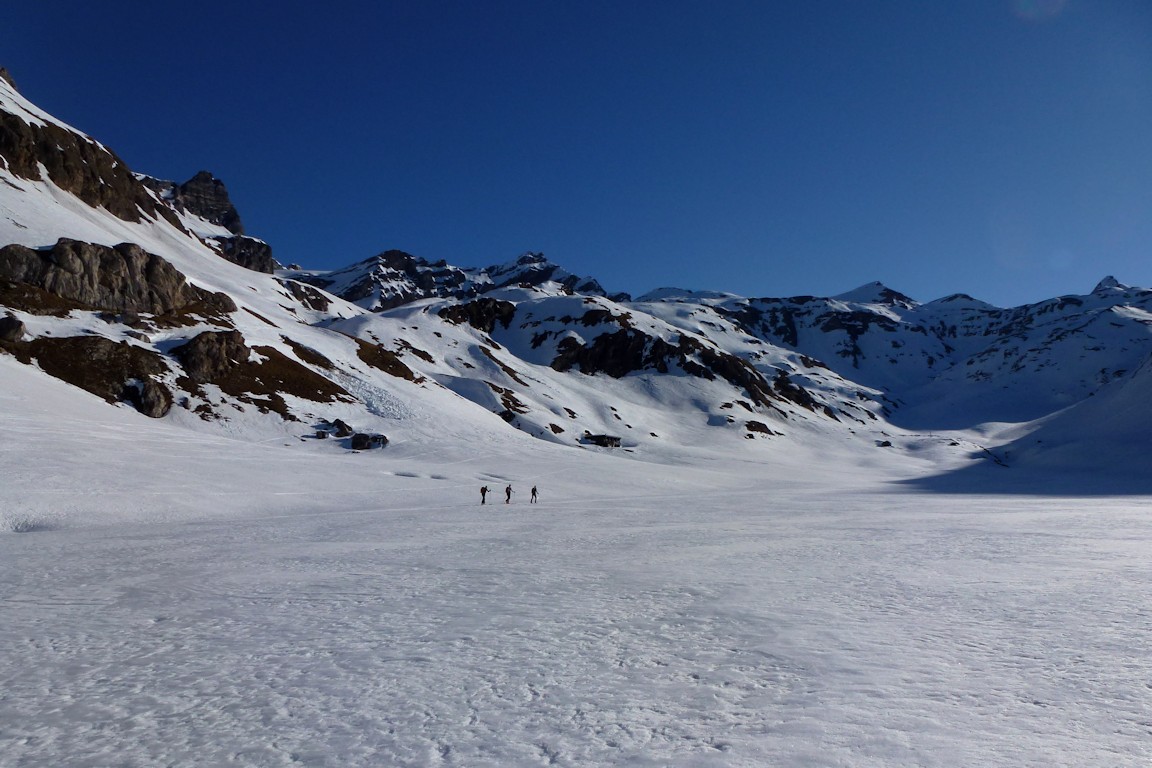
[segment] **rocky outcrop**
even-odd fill
[[[359,451],[368,450],[375,448],[383,448],[388,444],[388,440],[386,436],[382,434],[354,433],[351,437],[349,445],[351,449]]]
[[[444,261],[430,262],[399,250],[389,250],[337,272],[329,272],[322,276],[302,273],[292,276],[296,279],[330,291],[348,301],[365,304],[366,300],[373,299],[371,310],[381,311],[397,307],[416,300],[433,297],[465,299],[476,294],[475,287],[470,284],[470,277],[464,270],[449,265]]]
[[[278,266],[273,258],[271,245],[263,241],[245,236],[243,226],[238,212],[231,200],[224,183],[207,171],[200,171],[191,179],[183,183],[141,176],[140,181],[150,189],[174,211],[191,214],[211,224],[223,227],[233,234],[229,237],[216,235],[208,239],[216,244],[221,256],[231,262],[255,271],[271,274]]]
[[[675,366],[689,374],[711,380],[720,378],[745,391],[750,399],[759,406],[767,406],[779,398],[759,372],[743,359],[706,345],[697,339],[686,335],[680,335],[675,344],[632,328],[625,328],[613,333],[603,333],[587,344],[573,337],[564,338],[557,347],[558,354],[550,366],[555,370],[566,371],[577,365],[581,372],[590,375],[601,372],[616,378],[644,370],[666,373]]]
[[[25,332],[25,324],[13,315],[9,314],[0,318],[0,342],[4,342],[13,343],[21,340]]]
[[[131,404],[143,415],[153,418],[159,418],[167,414],[173,403],[173,397],[171,391],[164,385],[152,378],[146,378],[142,380],[130,382],[125,386],[121,396],[123,400]]]
[[[73,194],[90,206],[103,208],[123,220],[136,222],[145,217],[162,216],[178,227],[176,215],[156,200],[116,155],[92,139],[52,122],[31,123],[14,114],[0,110],[0,156],[10,172],[21,178],[35,181],[44,180],[44,176],[58,187]]]
[[[459,268],[450,266],[444,261],[428,262],[398,250],[390,250],[378,255],[379,267],[378,274],[382,280],[398,285],[404,284],[410,286],[409,290],[386,297],[381,297],[382,309],[392,308],[416,299],[433,296],[445,297],[450,296],[459,296],[462,287],[468,280],[467,274]]]
[[[310,286],[294,280],[283,279],[278,282],[287,289],[295,299],[312,311],[325,312],[331,304],[331,300],[322,292]]]
[[[530,252],[520,256],[514,263],[489,267],[483,271],[491,282],[487,287],[488,290],[510,286],[531,287],[538,287],[548,282],[555,282],[566,294],[609,296],[601,285],[595,278],[575,276],[549,260],[541,253]],[[630,297],[625,292],[608,297],[618,301],[627,301]]]
[[[86,307],[117,312],[149,313],[163,315],[198,305],[215,312],[230,312],[236,309],[234,302],[223,294],[209,292],[189,284],[183,275],[164,259],[134,244],[126,243],[111,247],[61,238],[50,250],[35,250],[19,245],[10,245],[0,248],[0,280],[31,286],[54,296]]]
[[[788,346],[795,348],[798,342],[798,336],[795,309],[784,304],[782,300],[761,299],[756,306],[749,302],[739,306],[734,310],[717,306],[718,313],[734,322],[739,327],[752,335],[762,338],[768,338]],[[802,298],[791,300],[795,302],[803,302]]]
[[[514,304],[510,302],[486,298],[482,298],[468,303],[448,306],[440,310],[439,314],[443,319],[456,324],[466,323],[477,329],[489,334],[493,332],[498,321],[504,329],[508,327],[515,314],[516,308]]]
[[[808,391],[794,382],[786,371],[780,370],[773,382],[773,388],[783,398],[814,412],[821,406]]]
[[[414,301],[431,298],[446,298],[469,301],[491,291],[508,287],[543,288],[555,293],[557,286],[562,293],[604,296],[605,292],[598,282],[591,278],[575,276],[549,261],[541,254],[526,254],[513,263],[478,269],[454,267],[443,260],[431,262],[399,250],[390,250],[344,269],[320,274],[303,273],[292,275],[297,279],[317,286],[373,311],[385,311]],[[628,294],[620,293],[611,297],[618,301],[629,300]]]
[[[228,238],[220,237],[212,238],[220,245],[220,254],[228,261],[251,270],[268,274],[272,274],[277,266],[272,254],[272,247],[264,241],[241,235]]]
[[[424,379],[418,375],[401,360],[400,356],[378,344],[370,344],[360,339],[353,339],[357,344],[357,355],[361,361],[392,376],[415,382],[420,382]]]
[[[590,375],[602,372],[614,378],[620,378],[630,373],[648,369],[667,372],[667,360],[675,355],[675,348],[660,339],[654,339],[634,329],[622,329],[616,332],[602,334],[586,344],[575,337],[563,338],[557,348],[557,354],[551,364],[552,369],[563,372],[577,366],[584,373]]]
[[[168,365],[160,354],[126,342],[116,342],[99,336],[78,336],[62,338],[40,337],[29,342],[13,344],[12,351],[22,362],[29,363],[33,361],[48,374],[111,402],[128,402],[145,415],[157,418],[167,413],[173,402],[171,391],[157,378],[169,372]]]
[[[172,350],[172,354],[181,362],[188,377],[198,384],[212,382],[221,378],[239,364],[247,362],[250,358],[250,351],[242,334],[238,331],[203,332],[184,344]]]
[[[180,183],[143,176],[139,180],[176,211],[189,213],[215,225],[222,226],[235,235],[244,235],[243,226],[238,212],[232,203],[224,183],[208,171],[201,171],[186,182]]]
[[[262,413],[275,412],[287,421],[298,421],[284,397],[291,396],[316,402],[353,401],[352,396],[342,387],[272,347],[260,345],[250,349],[239,331],[205,331],[171,352],[182,363],[186,376],[176,382],[199,398],[204,396],[201,384],[211,383],[240,402],[255,405]],[[213,407],[207,401],[196,409],[203,417],[211,417]]]
[[[207,171],[200,171],[189,180],[179,186],[177,200],[190,212],[214,224],[222,226],[237,235],[245,234],[238,212],[232,203],[223,182]]]

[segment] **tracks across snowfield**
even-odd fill
[[[1152,758],[1152,518],[1150,501],[964,497],[822,491],[712,493],[703,488],[626,494],[604,487],[598,500],[486,505],[451,503],[431,480],[426,490],[354,509],[318,507],[314,512],[0,535],[0,766],[209,765],[424,766],[638,765],[791,766],[1147,765]]]

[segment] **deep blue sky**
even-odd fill
[[[314,268],[340,267],[391,247],[469,267],[505,262],[528,250],[541,251],[574,272],[596,276],[609,289],[639,293],[664,284],[766,296],[837,294],[876,279],[923,302],[962,291],[1004,307],[1090,289],[1105,275],[1152,288],[1152,4],[1145,0],[611,0],[300,2],[36,2],[8,3],[0,27],[0,56],[26,97],[114,149],[135,170],[180,181],[205,168],[225,181],[250,233],[270,241],[279,260]]]

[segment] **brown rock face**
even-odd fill
[[[201,171],[188,181],[181,184],[174,182],[145,177],[141,181],[176,211],[191,213],[211,223],[224,227],[234,234],[230,237],[218,236],[211,238],[219,244],[221,254],[226,260],[252,270],[269,274],[273,273],[277,265],[273,258],[271,246],[264,242],[244,235],[241,219],[223,183],[207,171]]]
[[[122,398],[134,406],[137,411],[152,418],[159,418],[165,415],[171,408],[173,401],[172,395],[166,386],[151,378],[147,378],[126,386],[122,393]]]
[[[0,111],[0,156],[12,173],[27,180],[42,180],[41,164],[47,172],[48,178],[58,187],[75,195],[90,206],[104,208],[119,218],[133,222],[140,221],[143,216],[163,216],[175,225],[179,225],[173,212],[159,204],[116,155],[89,138],[54,124],[33,125],[8,112]]]
[[[440,310],[439,315],[446,320],[456,324],[467,323],[473,327],[486,333],[492,333],[498,321],[506,329],[515,315],[515,305],[510,302],[486,298],[482,298],[468,303],[448,306]]]
[[[365,363],[390,375],[410,381],[422,381],[401,359],[400,356],[378,344],[373,345],[356,338],[352,339],[357,343],[357,355]]]
[[[25,332],[25,325],[13,315],[9,314],[0,318],[0,342],[7,342],[11,343],[18,342],[23,336]]]
[[[242,235],[244,231],[238,212],[232,203],[223,182],[216,178],[209,171],[200,171],[193,178],[177,187],[174,201],[192,213],[214,224],[223,226],[235,235]]]
[[[116,342],[100,337],[82,336],[63,338],[40,338],[27,342],[18,342],[8,347],[17,358],[26,364],[34,360],[46,373],[112,402],[127,401],[143,414],[157,419],[167,413],[172,404],[171,392],[156,378],[170,371],[163,357],[157,353],[123,342]]]
[[[318,402],[344,401],[353,402],[354,398],[340,386],[272,347],[258,346],[250,351],[242,334],[237,331],[201,333],[186,343],[172,350],[172,354],[180,360],[188,377],[177,382],[196,393],[200,390],[198,385],[210,382],[238,400],[256,406],[262,413],[275,412],[288,421],[299,420],[291,411],[283,396],[290,395]],[[259,357],[253,359],[251,351],[255,351]]]
[[[292,280],[279,280],[280,284],[289,290],[293,297],[310,309],[323,312],[327,310],[331,302],[323,293],[308,285]]]
[[[681,335],[674,344],[631,328],[623,328],[617,332],[600,334],[589,343],[583,344],[575,338],[566,338],[557,346],[557,356],[550,365],[554,370],[565,371],[578,366],[581,372],[590,375],[601,372],[618,379],[636,371],[649,370],[665,373],[675,366],[694,376],[711,380],[718,377],[743,390],[756,405],[767,406],[779,398],[764,378],[748,363],[730,354],[706,346],[692,337]]]
[[[268,274],[272,274],[277,266],[273,258],[271,246],[260,240],[240,235],[229,238],[214,238],[221,244],[221,254],[224,258],[233,263],[251,270]]]
[[[145,251],[138,245],[126,243],[111,247],[61,238],[50,250],[35,250],[19,245],[10,245],[0,248],[0,280],[33,286],[54,296],[86,306],[109,311],[166,314],[198,303],[226,312],[235,310],[234,302],[221,294],[213,294],[188,284],[183,275],[163,258]]]
[[[238,213],[231,200],[223,182],[207,171],[200,171],[191,179],[181,184],[173,181],[163,180],[145,176],[141,180],[142,184],[153,191],[176,211],[191,213],[209,222],[226,228],[235,235],[243,235],[243,227]]]
[[[248,361],[250,357],[250,351],[245,342],[243,335],[238,331],[226,331],[222,332],[203,332],[183,345],[172,350],[173,354],[181,361],[189,378],[196,383],[207,383],[221,378],[237,366]]]

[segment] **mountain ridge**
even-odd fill
[[[632,300],[529,251],[504,264],[469,269],[391,249],[338,270],[283,269],[265,242],[247,235],[222,182],[205,170],[183,185],[133,173],[109,150],[28,103],[6,80],[0,83],[0,255],[0,351],[110,401],[192,428],[238,433],[260,440],[274,433],[306,439],[329,434],[337,421],[361,430],[431,440],[499,440],[514,435],[592,449],[597,435],[612,435],[633,455],[672,450],[691,452],[718,445],[859,439],[899,451],[927,431],[971,430],[991,421],[1028,425],[1115,391],[1147,388],[1146,363],[1152,356],[1152,292],[1105,276],[1091,292],[1004,309],[959,293],[923,304],[877,281],[831,297],[770,298],[664,287]],[[143,304],[132,295],[185,296]]]

